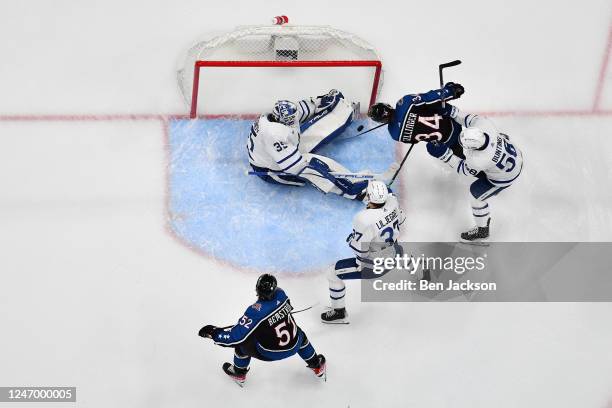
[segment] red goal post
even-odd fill
[[[200,69],[206,67],[264,67],[271,68],[294,67],[370,67],[374,68],[374,74],[368,107],[375,103],[379,89],[382,67],[381,61],[377,60],[373,60],[337,61],[333,60],[325,61],[232,61],[204,61],[200,60],[195,62],[193,78],[193,83],[190,114],[191,119],[197,117],[198,96],[200,92]]]
[[[203,109],[208,115],[223,116],[260,113],[269,108],[272,100],[298,98],[319,95],[333,88],[340,89],[350,101],[360,102],[363,113],[375,101],[383,84],[383,72],[381,59],[371,45],[355,35],[327,26],[246,26],[198,43],[188,50],[178,72],[179,87],[190,110],[190,117],[195,119]]]

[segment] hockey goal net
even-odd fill
[[[270,109],[274,102],[280,99],[297,100],[310,96],[322,95],[331,89],[340,89],[348,100],[359,102],[363,113],[375,101],[382,86],[382,64],[379,55],[371,45],[355,35],[327,26],[274,25],[270,26],[249,26],[239,27],[229,33],[198,43],[189,49],[178,71],[179,87],[190,110],[190,117],[194,118],[200,115],[254,115]]]

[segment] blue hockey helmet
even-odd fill
[[[296,104],[290,101],[286,100],[277,101],[273,108],[272,115],[277,122],[290,126],[294,125],[297,117],[297,112],[298,110]]]

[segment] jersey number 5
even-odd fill
[[[278,339],[279,339],[279,346],[285,346],[289,344],[292,339],[294,339],[297,333],[297,327],[293,319],[291,314],[289,314],[287,320],[282,322],[275,327],[275,331]],[[292,326],[292,333],[288,329],[287,325]]]
[[[511,172],[515,168],[516,164],[515,158],[517,154],[516,150],[513,145],[506,140],[503,140],[503,142],[506,152],[502,154],[502,156],[499,160],[496,165],[500,170],[504,170],[507,172]]]
[[[440,126],[440,119],[443,117],[435,113],[433,116],[426,117],[420,116],[418,118],[418,122],[434,130],[439,130]],[[426,133],[422,133],[415,135],[414,139],[417,141],[432,142],[442,140],[443,136],[441,132],[437,131],[436,132]]]

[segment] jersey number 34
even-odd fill
[[[440,127],[440,120],[443,117],[435,113],[433,116],[429,116],[425,117],[419,115],[418,120],[419,123],[435,131],[428,133],[419,133],[414,136],[414,140],[417,141],[430,142],[439,141],[443,139],[443,134],[439,131]]]

